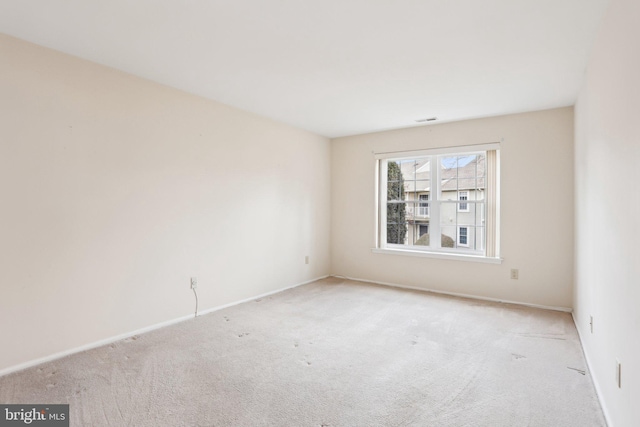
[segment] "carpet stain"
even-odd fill
[[[570,367],[566,367],[569,369],[577,372],[582,375],[586,375],[586,371],[582,369],[574,368]]]
[[[132,336],[128,338],[124,339],[124,342],[130,342],[138,340],[139,336],[135,335],[133,336]]]
[[[229,322],[231,320],[226,316],[224,316],[224,318],[225,322]]]
[[[237,335],[239,338],[250,335],[250,333],[242,333]]]
[[[512,353],[512,356],[514,360],[517,360],[526,358],[526,356],[514,353]]]

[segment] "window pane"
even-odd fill
[[[452,199],[457,198],[458,184],[458,156],[439,156],[440,172],[440,190],[442,199]]]
[[[429,200],[429,194],[427,193],[420,193],[422,194],[418,194],[418,199],[419,201],[416,212],[416,216],[421,218],[425,218],[429,217],[429,209],[430,205]]]
[[[486,157],[484,153],[476,154],[439,156],[441,188],[442,195],[445,199],[450,197],[446,192],[453,192],[461,190],[484,190],[485,182],[485,169]]]
[[[415,203],[407,203],[406,206],[406,219],[411,222],[414,220],[416,209]]]
[[[410,245],[428,245],[428,236],[421,240],[422,235],[427,234],[424,225],[428,225],[428,219],[430,183],[430,158],[417,158],[388,161],[387,179],[387,201],[396,203],[387,203],[387,243]]]
[[[430,160],[427,158],[423,158],[421,159],[416,159],[414,163],[415,163],[415,180],[430,180],[431,167],[430,166]]]
[[[404,190],[402,189],[400,181],[389,181],[387,184],[387,201],[399,201],[403,200],[402,194],[404,193]]]
[[[458,230],[458,244],[464,246],[468,246],[468,227],[459,227]]]
[[[430,187],[430,181],[428,180],[417,180],[419,181],[415,181],[415,185],[414,187],[415,191],[422,193],[426,193],[430,192],[431,188]]]
[[[476,187],[476,179],[474,178],[461,178],[459,179],[458,180],[458,190],[467,190],[465,191],[474,190]]]
[[[419,246],[430,246],[429,235],[429,224],[424,222],[416,222],[414,226],[414,234],[415,238],[414,245]]]
[[[440,203],[440,223],[443,239],[447,244],[441,244],[446,248],[458,248],[461,252],[470,251],[483,251],[485,246],[485,207],[484,202],[471,202],[461,203],[453,201]],[[466,205],[467,210],[465,211],[457,207]]]
[[[484,190],[485,186],[486,166],[486,157],[485,153],[480,153],[465,157],[464,161],[469,163],[462,165],[459,157],[458,177],[461,183],[460,189],[479,190]]]
[[[429,159],[420,158],[416,159],[407,159],[396,161],[399,169],[398,179],[402,184],[404,192],[401,196],[404,196],[403,200],[410,201],[415,201],[419,200],[419,194],[429,192],[430,190],[430,163]],[[398,173],[397,169],[394,173]]]
[[[405,198],[407,200],[413,200],[412,196],[415,192],[415,190],[416,182],[412,180],[404,180],[403,183]]]
[[[407,209],[405,203],[387,203],[387,243],[400,244],[405,244],[407,235]]]
[[[458,211],[463,212],[468,212],[469,210],[469,203],[464,202],[468,200],[469,200],[469,191],[458,191],[458,200],[462,202],[458,204]]]
[[[441,226],[441,247],[446,248],[456,248],[456,226]]]
[[[387,179],[387,201],[393,201],[404,200],[404,190],[400,165],[398,162],[390,161],[388,162]]]
[[[469,238],[473,239],[473,246],[470,245],[471,248],[478,251],[484,251],[486,243],[485,238],[486,227],[482,226],[478,226],[470,229],[470,233],[472,233]]]
[[[486,233],[486,199],[488,194],[485,188],[487,155],[483,152],[471,152],[469,153],[427,156],[419,158],[387,160],[387,196],[386,194],[387,224],[382,225],[387,231],[387,243],[419,247],[441,248],[446,251],[481,253],[485,250]],[[438,181],[431,181],[431,167],[438,169]],[[436,224],[431,221],[435,218],[440,218]],[[432,233],[435,240],[430,241]]]

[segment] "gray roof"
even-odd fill
[[[459,156],[460,162],[468,161],[461,166],[443,167],[440,172],[440,176],[442,181],[441,187],[443,191],[469,190],[476,189],[484,189],[485,185],[486,161],[484,155],[474,155],[472,159],[468,160],[470,156]],[[400,166],[403,175],[404,181],[405,192],[423,192],[430,191],[430,165],[427,158],[396,161]],[[456,157],[454,156],[448,158],[451,159]]]

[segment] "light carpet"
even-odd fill
[[[0,403],[70,403],[71,426],[444,426],[606,426],[570,314],[379,286],[334,278],[329,278],[158,330],[64,358],[0,378]]]

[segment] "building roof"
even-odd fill
[[[441,187],[442,191],[450,191],[480,189],[485,189],[486,161],[486,156],[481,154],[476,155],[443,157],[441,163],[443,166],[440,171],[440,175],[442,182]],[[428,158],[413,159],[396,161],[400,166],[403,175],[405,192],[426,192],[431,190],[430,177],[430,169],[431,165]]]

